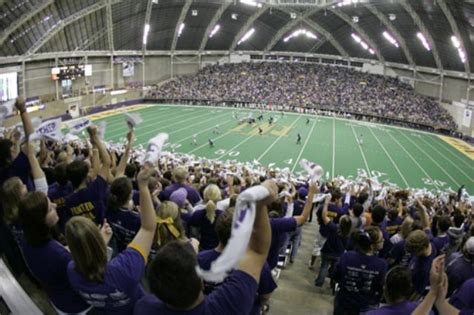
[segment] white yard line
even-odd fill
[[[210,145],[207,142],[203,144],[188,152],[186,153],[189,154],[198,150],[198,149],[202,148],[207,145]],[[233,132],[232,130],[229,131],[216,138],[215,138],[211,140],[215,140],[214,141],[219,139]],[[214,128],[214,127],[215,126],[211,127]]]
[[[386,132],[402,149],[412,160],[420,169],[425,175],[428,179],[433,180],[429,174],[418,162],[409,152],[390,132]]]
[[[198,135],[205,132],[206,131],[210,130],[215,128],[215,126],[211,126],[211,127],[204,129],[199,132],[195,134]],[[184,140],[192,138],[193,135],[191,135],[172,143],[179,143],[184,141]],[[221,123],[222,126],[232,121],[233,120],[228,120]],[[189,127],[193,126],[194,125],[190,125]],[[213,117],[212,119],[214,119]]]
[[[398,167],[390,155],[387,151],[384,146],[378,138],[370,127],[367,127],[381,147],[393,165],[397,171],[404,182],[406,186],[406,187],[410,187],[410,186]]]
[[[369,168],[367,160],[364,152],[361,145],[360,146],[359,141],[356,135],[356,133],[353,125],[351,125],[351,127],[356,143],[356,144],[359,148],[361,154],[365,165],[366,166],[367,174],[371,174],[370,168]]]
[[[230,152],[234,150],[244,143],[246,142],[255,136],[256,135],[252,135],[250,136],[249,136],[240,142],[238,144],[227,150],[226,151],[226,152],[218,157],[216,158],[219,160],[225,156]]]
[[[292,167],[291,172],[293,173],[295,168],[299,161],[305,148],[306,147],[309,140],[310,139],[315,126],[316,126],[316,122],[313,122],[313,124],[310,131],[300,152]]]
[[[283,136],[284,135],[279,135],[276,140],[257,158],[257,161],[260,161],[271,149]],[[290,129],[302,116],[300,115],[290,126]]]
[[[408,137],[403,133],[400,132],[408,141],[412,143],[415,147],[426,155],[446,176],[450,178],[452,182],[456,184],[458,186],[460,186],[460,184],[447,172],[428,154],[418,145],[415,143]]]
[[[332,174],[331,178],[334,178],[335,174],[335,148],[336,144],[335,127],[335,117],[333,117],[333,130],[332,145],[333,143],[332,152]]]
[[[474,182],[474,179],[470,176],[467,174],[454,163],[449,159],[447,158],[438,150],[422,137],[420,139],[424,142],[434,150],[441,156],[446,160],[452,165],[461,173],[467,178],[468,178],[468,181],[473,182]]]

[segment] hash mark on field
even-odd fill
[[[355,131],[354,126],[351,126],[352,131],[355,139],[356,140],[356,144],[358,147],[361,153],[364,163],[366,167],[368,174],[371,174],[370,168],[369,168],[367,160],[364,152],[361,145],[360,144]]]

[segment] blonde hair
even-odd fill
[[[186,178],[188,173],[185,167],[179,166],[174,170],[172,174],[173,174],[174,180],[178,183],[182,183],[184,182]]]
[[[209,184],[204,190],[203,194],[204,198],[204,200],[206,203],[206,216],[211,223],[214,223],[216,215],[216,212],[217,208],[216,203],[221,200],[221,192],[218,186],[214,184]]]
[[[21,190],[23,183],[19,177],[12,177],[7,180],[3,183],[2,190],[2,203],[4,211],[4,218],[5,222],[9,224],[14,223],[17,221],[19,214],[19,204],[21,200]]]
[[[65,229],[65,237],[75,264],[75,270],[85,277],[88,280],[96,282],[103,282],[107,263],[106,245],[99,229],[91,220],[83,217],[73,217],[67,222]]]
[[[400,229],[401,237],[402,235],[403,239],[406,239],[412,230],[412,225],[414,222],[414,220],[409,216],[407,216],[402,223]]]
[[[185,238],[185,232],[182,223],[181,218],[181,214],[177,205],[177,204],[171,201],[163,201],[157,211],[157,218],[156,241],[159,248],[171,241]]]

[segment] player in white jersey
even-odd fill
[[[192,139],[192,143],[190,144],[195,145],[197,145],[197,141],[196,137],[197,139],[197,134],[193,134]]]

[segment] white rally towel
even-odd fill
[[[48,139],[56,141],[60,141],[63,139],[63,135],[61,131],[61,118],[57,118],[55,119],[54,119],[42,122],[31,136],[30,140],[44,139]]]
[[[35,130],[39,128],[42,122],[42,119],[38,117],[33,117],[32,119],[31,117],[31,122],[33,126],[33,127]]]
[[[90,119],[86,118],[79,118],[81,119],[74,120],[66,123],[67,126],[71,134],[78,134],[85,129],[90,126],[91,126],[92,123],[91,123]]]
[[[324,172],[323,168],[319,165],[315,163],[309,161],[305,159],[301,159],[300,161],[300,165],[308,174],[310,178],[309,179],[311,183],[316,183],[323,176]]]
[[[158,135],[153,138],[149,140],[148,146],[146,152],[145,158],[145,162],[147,162],[153,165],[155,165],[159,159],[164,145],[168,138],[169,137],[167,133],[159,133]]]
[[[271,194],[264,186],[255,186],[246,190],[239,195],[236,202],[233,218],[231,236],[226,247],[220,256],[211,264],[210,271],[202,270],[198,265],[196,268],[198,275],[208,282],[222,282],[228,273],[232,270],[236,268],[240,260],[245,254],[252,234],[256,213],[256,202],[264,199]]]
[[[130,130],[133,130],[136,126],[142,122],[143,122],[143,120],[140,115],[139,113],[125,113],[124,116],[125,116],[125,120]]]

